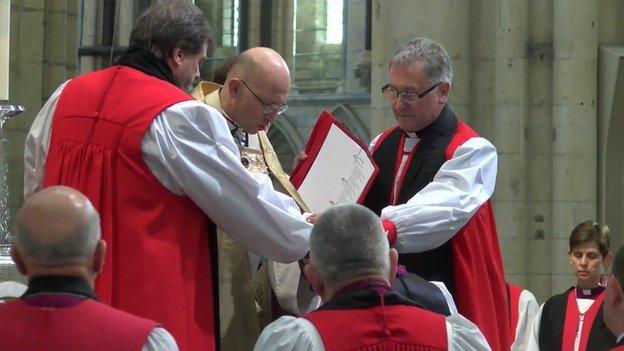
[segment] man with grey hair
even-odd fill
[[[450,57],[441,45],[427,38],[415,38],[399,49],[389,62],[388,83],[381,88],[382,95],[388,100],[397,124],[377,136],[370,145],[371,152],[380,169],[380,173],[363,203],[380,216],[389,241],[399,251],[399,263],[426,280],[444,282],[454,298],[459,311],[479,327],[494,350],[509,350],[507,301],[505,280],[502,261],[490,198],[494,190],[497,170],[497,155],[495,147],[455,116],[448,103],[453,77]]]
[[[102,271],[107,244],[100,238],[100,218],[89,200],[81,193],[71,188],[62,186],[51,186],[37,193],[27,200],[17,215],[15,225],[15,240],[11,254],[19,271],[28,278],[28,290],[19,299],[0,305],[0,338],[3,349],[18,351],[25,350],[178,350],[172,336],[155,322],[128,314],[98,302],[93,288],[96,275]]]
[[[398,256],[397,251],[389,246],[378,216],[361,205],[338,205],[324,212],[314,225],[311,235],[310,263],[304,269],[306,276],[316,293],[321,297],[323,304],[320,308],[300,318],[283,316],[265,328],[256,345],[255,350],[299,350],[319,351],[324,350],[393,350],[399,346],[403,348],[418,347],[429,350],[490,350],[487,342],[476,326],[461,315],[455,314],[447,317],[421,308],[415,301],[406,298],[392,290],[391,283],[395,278]]]

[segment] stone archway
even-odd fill
[[[289,174],[292,170],[293,159],[298,152],[303,150],[304,146],[304,141],[294,125],[284,116],[278,119],[276,124],[271,127],[267,134],[280,161],[285,172]]]
[[[347,125],[351,131],[366,143],[370,140],[370,135],[368,129],[356,113],[350,108],[346,104],[338,103],[331,111],[332,114]]]

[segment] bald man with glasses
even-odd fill
[[[501,256],[490,198],[494,190],[497,171],[497,155],[495,147],[455,116],[447,101],[451,89],[453,76],[449,54],[440,44],[425,38],[415,38],[398,50],[390,61],[388,83],[380,90],[391,106],[397,124],[377,136],[370,145],[370,149],[381,171],[363,204],[381,216],[391,245],[399,251],[399,263],[427,280],[444,282],[454,298],[459,311],[480,328],[493,350],[508,350],[510,345],[505,281]]]
[[[227,69],[225,81],[220,84],[205,81],[200,83],[193,93],[194,97],[219,111],[227,123],[231,133],[239,148],[242,165],[253,175],[259,177],[271,176],[281,188],[298,200],[296,192],[285,174],[265,133],[288,108],[286,102],[289,95],[291,82],[289,69],[281,55],[272,49],[264,47],[256,47],[247,50],[228,60],[219,70]],[[284,265],[271,261],[262,266],[264,259],[229,238],[226,234],[219,231],[218,237],[219,277],[219,311],[221,323],[221,344],[223,350],[246,350],[251,349],[263,326],[270,322],[274,309],[271,305],[271,281],[273,290],[281,307],[291,313],[298,314],[307,311],[306,306],[316,307],[320,299],[313,294],[307,285],[300,283],[300,274],[298,264]],[[304,204],[299,201],[300,208],[306,209]],[[297,308],[304,305],[302,312]]]

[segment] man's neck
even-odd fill
[[[382,292],[383,291],[390,291],[390,284],[387,278],[381,275],[373,275],[369,276],[354,279],[338,284],[334,287],[329,287],[326,292],[324,302],[332,298],[352,291],[365,289],[369,289]]]

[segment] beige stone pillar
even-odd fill
[[[293,68],[293,45],[294,31],[293,27],[294,5],[294,0],[273,0],[272,35],[272,48],[279,52],[283,56],[289,67]]]
[[[135,7],[132,0],[118,0],[115,13],[116,23],[114,45],[119,46],[128,46],[130,34],[133,26],[134,20],[134,9]]]
[[[611,249],[614,253],[622,244],[624,237],[624,159],[621,154],[624,149],[624,103],[624,46],[601,46],[599,51],[598,78],[599,87],[598,94],[598,137],[599,193],[598,209],[600,221],[608,224],[611,231]]]
[[[11,103],[23,105],[27,110],[4,125],[4,136],[9,140],[7,157],[8,165],[9,205],[14,218],[15,211],[21,206],[23,190],[22,182],[23,174],[23,143],[25,134],[41,104],[42,96],[43,74],[42,63],[44,59],[43,51],[44,31],[44,0],[34,1],[12,0],[11,4],[10,53],[10,62],[9,81]],[[19,272],[7,266],[0,271],[0,280],[13,279],[19,279]]]
[[[47,100],[49,96],[59,85],[69,78],[77,75],[77,39],[78,33],[77,18],[78,0],[68,0],[66,1],[45,1],[45,15],[44,28],[45,32],[44,49],[44,54],[45,58],[43,64],[44,72],[44,94],[43,99]]]
[[[502,248],[505,268],[508,280],[522,285],[526,285],[526,273],[528,240],[526,222],[527,213],[526,200],[527,196],[526,179],[525,131],[527,112],[527,102],[528,66],[527,49],[529,38],[528,3],[524,0],[507,0],[498,2],[497,6],[498,20],[493,29],[496,36],[496,43],[494,65],[495,76],[494,89],[494,135],[491,140],[496,147],[499,154],[497,184],[495,194],[496,215],[499,238]]]
[[[553,154],[553,225],[551,259],[553,291],[560,291],[571,285],[574,280],[567,263],[568,237],[574,226],[584,220],[596,218],[597,167],[596,112],[596,103],[597,19],[596,2],[581,0],[553,0],[553,41],[554,49],[553,72],[553,123],[554,131]]]
[[[527,199],[526,234],[528,242],[527,260],[523,266],[510,266],[513,270],[526,269],[528,277],[526,287],[534,293],[538,300],[543,301],[551,295],[550,262],[550,250],[552,231],[552,147],[553,140],[552,117],[553,110],[552,106],[553,82],[552,61],[553,57],[552,46],[552,25],[553,7],[552,0],[530,1],[529,14],[530,41],[528,47],[528,110],[526,132],[526,159]]]
[[[346,23],[346,33],[350,35],[345,35],[342,43],[346,57],[342,58],[346,61],[345,67],[344,80],[342,83],[342,90],[347,93],[368,92],[370,87],[370,81],[366,81],[365,75],[370,77],[370,51],[365,51],[366,27],[366,0],[346,0],[344,4],[346,17],[342,20]],[[376,88],[372,90],[376,93]]]
[[[247,33],[248,37],[248,43],[250,48],[253,47],[258,46],[260,43],[261,20],[260,16],[261,10],[261,0],[249,0],[249,6],[248,29]]]
[[[97,0],[84,0],[81,9],[82,9],[81,18],[81,27],[82,33],[80,46],[92,46],[96,44],[97,40],[97,33],[98,23],[97,19],[98,13],[98,9]],[[79,73],[85,73],[90,72],[96,69],[96,58],[93,56],[81,56],[79,60]]]
[[[24,105],[27,111],[5,125],[6,135],[9,140],[9,180],[10,206],[13,212],[21,206],[23,190],[23,162],[24,140],[34,118],[43,104],[58,85],[76,73],[77,41],[77,0],[57,1],[31,0],[11,0],[11,42],[10,59],[11,69],[10,73],[11,99],[14,103]]]
[[[471,63],[471,91],[470,95],[471,103],[471,117],[468,121],[474,129],[487,138],[493,138],[495,134],[495,93],[496,73],[495,69],[496,47],[496,39],[497,31],[493,30],[498,24],[497,0],[482,0],[472,2],[471,15]]]
[[[620,0],[603,0],[598,3],[598,35],[601,46],[598,56],[598,102],[599,140],[598,159],[599,169],[598,220],[608,224],[611,230],[611,250],[616,250],[624,244],[624,160],[621,156],[624,145],[624,140],[621,136],[624,131],[624,22],[620,19],[624,18],[624,2]]]
[[[24,105],[26,111],[5,125],[5,135],[9,140],[8,160],[9,164],[9,203],[13,214],[18,209],[22,202],[23,186],[23,142],[27,131],[42,103],[43,79],[44,72],[42,63],[44,59],[44,1],[27,1],[11,0],[11,35],[10,62],[11,68],[10,73],[11,101],[16,104]]]

